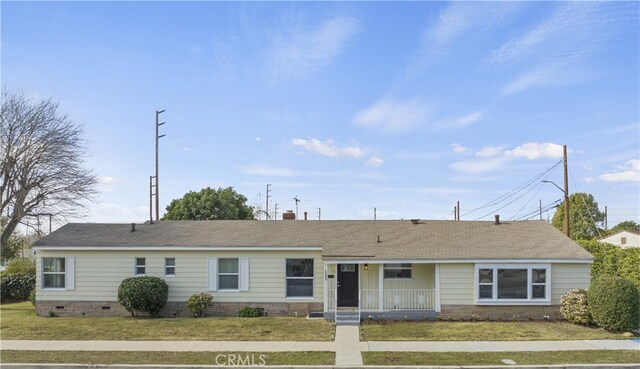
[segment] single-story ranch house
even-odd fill
[[[270,315],[304,315],[317,312],[340,322],[383,316],[387,319],[466,318],[546,319],[557,317],[560,297],[570,289],[589,287],[592,255],[545,221],[496,222],[478,221],[422,221],[414,219],[389,221],[222,221],[162,221],[152,224],[67,224],[34,244],[37,262],[36,307],[38,315],[46,315],[51,311],[59,315],[127,315],[117,301],[117,289],[122,280],[134,276],[157,276],[165,279],[169,286],[169,298],[163,316],[188,315],[184,302],[194,293],[209,292],[215,297],[211,315],[234,315],[245,306],[262,307]]]

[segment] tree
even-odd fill
[[[569,196],[569,205],[570,237],[573,239],[584,239],[588,240],[596,237],[601,234],[602,224],[604,220],[604,213],[598,209],[598,204],[591,194],[581,193],[576,193]],[[552,220],[552,224],[561,231],[564,231],[564,201],[558,207]]]
[[[247,198],[243,195],[238,193],[231,187],[214,189],[207,187],[198,192],[192,191],[185,194],[182,198],[172,200],[166,209],[167,211],[161,219],[166,220],[249,220],[254,219],[253,212],[253,208],[246,204]]]
[[[11,95],[3,90],[0,117],[0,214],[6,215],[7,221],[0,236],[1,251],[3,256],[11,236],[19,224],[24,224],[26,219],[45,214],[52,214],[55,218],[76,215],[84,208],[84,203],[95,195],[96,178],[91,171],[83,167],[83,161],[86,151],[81,127],[59,111],[58,104],[49,99],[35,102],[20,95]]]
[[[619,223],[608,231],[607,230],[607,235],[613,234],[623,230],[640,232],[640,224],[639,224],[634,221],[628,220],[630,221],[624,221]]]

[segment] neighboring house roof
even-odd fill
[[[611,234],[610,234],[607,236],[601,238],[600,240],[603,240],[613,236],[618,235],[625,232],[636,235],[640,235],[640,232],[633,230],[629,230],[623,229]]]
[[[493,222],[477,221],[445,221],[425,220],[415,224],[408,220],[384,221],[353,221],[349,220],[333,221],[249,221],[216,220],[212,221],[163,221],[153,224],[136,224],[136,232],[131,232],[131,224],[69,223],[34,244],[37,248],[66,247],[167,247],[221,247],[246,248],[295,247],[303,248],[321,247],[324,259],[416,260],[529,259],[552,259],[593,260],[592,255],[545,221],[504,222],[498,225]]]

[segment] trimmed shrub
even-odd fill
[[[140,277],[134,277],[128,278],[122,281],[118,289],[118,302],[135,317],[137,312],[143,312],[148,314],[152,317],[157,317],[159,313],[165,306],[168,298],[168,284],[162,279],[157,277],[145,276]]]
[[[213,297],[210,293],[200,293],[198,294],[193,294],[188,300],[186,304],[187,308],[193,313],[195,317],[201,317],[205,316],[205,312],[211,304]]]
[[[31,291],[35,289],[35,275],[24,275],[10,274],[1,276],[0,289],[1,302],[15,302],[28,300]]]
[[[14,259],[9,261],[3,274],[4,275],[29,275],[36,276],[36,267],[35,260],[29,259]]]
[[[619,277],[611,277],[607,276],[596,279],[592,284],[588,292],[589,311],[595,324],[602,328],[613,331],[627,331],[637,329],[640,324],[640,295],[638,290],[632,282],[626,279]]]
[[[245,307],[239,311],[239,317],[259,317],[264,316],[264,310],[263,308],[249,307]]]
[[[588,292],[584,289],[575,289],[568,292],[561,297],[561,304],[560,311],[563,318],[572,323],[576,324],[589,325],[592,323],[592,319],[588,309]]]
[[[628,248],[620,250],[621,256],[618,260],[618,270],[619,276],[629,280],[640,290],[640,248],[633,248]]]

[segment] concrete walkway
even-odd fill
[[[1,350],[75,351],[176,351],[183,352],[187,351],[214,352],[218,351],[237,352],[329,351],[333,352],[346,351],[408,351],[441,352],[455,351],[460,352],[538,351],[602,350],[640,350],[640,342],[632,340],[590,340],[568,341],[422,341],[391,341],[387,342],[379,341],[360,342],[353,340],[348,340],[349,332],[345,332],[344,336],[337,329],[336,342],[257,341],[73,341],[33,340],[4,340],[0,341]]]

